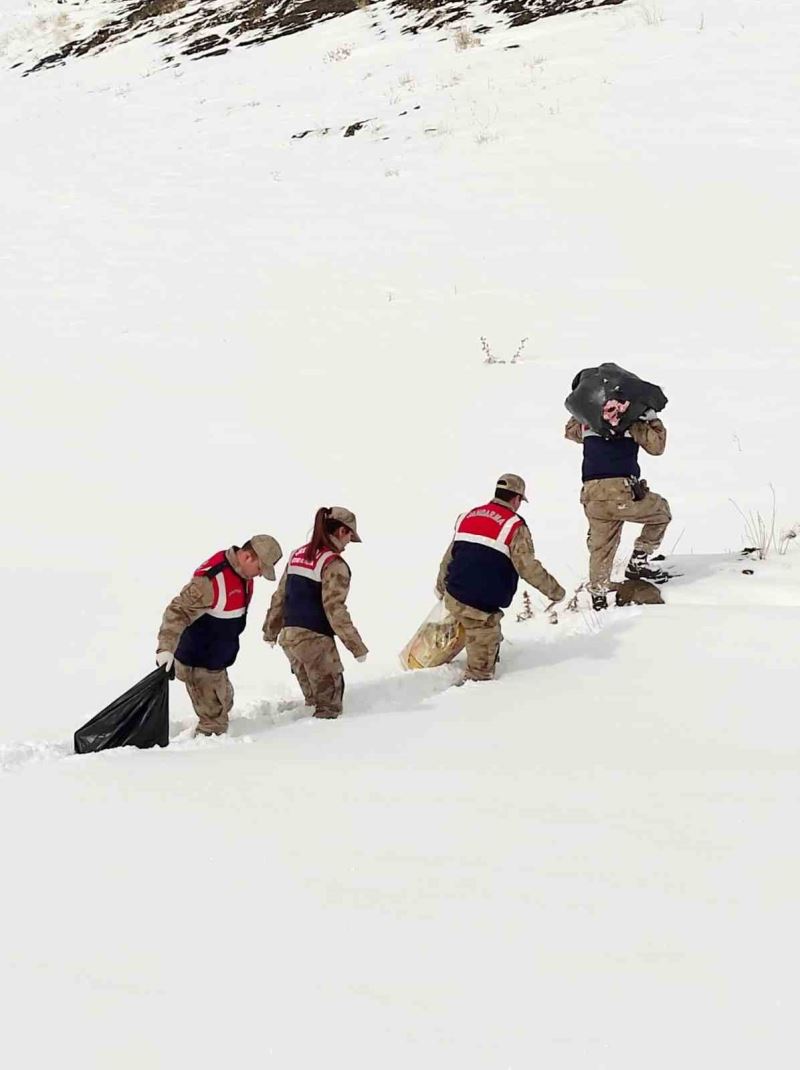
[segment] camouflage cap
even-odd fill
[[[349,528],[352,533],[352,541],[357,542],[362,541],[357,531],[357,523],[355,514],[343,507],[336,506],[331,508],[329,515],[330,518]]]
[[[509,491],[522,497],[523,501],[528,501],[525,492],[526,487],[525,482],[520,476],[512,473],[506,473],[497,478],[496,484],[496,489],[501,490]]]
[[[274,565],[280,560],[283,552],[277,540],[268,534],[259,534],[252,537],[249,541],[261,564],[261,575],[271,580],[276,578]]]

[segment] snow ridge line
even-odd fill
[[[60,759],[74,753],[71,740],[64,742],[29,742],[5,744],[0,744],[0,773],[12,772],[27,765]]]
[[[285,727],[301,719],[310,719],[311,713],[300,699],[284,700],[260,700],[246,704],[231,717],[230,726],[227,736],[197,739],[194,735],[195,722],[193,718],[171,722],[170,751],[188,747],[225,746],[256,743],[259,737],[276,728]],[[450,688],[461,675],[460,669],[448,665],[421,673],[403,673],[360,685],[352,688],[352,715],[357,716],[395,712],[417,707],[426,700],[437,696]],[[17,772],[30,765],[61,760],[75,756],[73,740],[62,741],[24,742],[0,744],[0,774]],[[82,756],[94,760],[106,756],[108,752]]]

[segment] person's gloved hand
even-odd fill
[[[367,659],[367,653],[365,653],[355,658],[355,660],[360,663],[364,663]]]
[[[640,418],[642,421],[649,422],[659,418],[657,413],[652,409],[648,409],[642,414]]]
[[[156,657],[156,663],[158,667],[163,667],[168,674],[173,671],[175,657],[173,653],[168,651],[158,651]]]

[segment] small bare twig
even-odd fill
[[[517,363],[521,356],[523,350],[529,338],[524,337],[520,342],[515,352],[510,359],[510,363],[514,364]]]
[[[491,350],[487,340],[484,336],[481,336],[481,344],[484,355],[484,363],[491,364],[498,363]]]
[[[545,610],[549,623],[556,625],[558,624],[558,616],[555,610],[555,607],[558,603],[557,599],[549,603]]]
[[[680,541],[685,533],[686,528],[684,527],[673,544],[671,549],[670,554],[674,553]]]
[[[522,610],[518,613],[516,618],[517,622],[523,622],[532,619],[535,615],[531,599],[529,594],[526,590],[522,595],[523,606]]]
[[[777,545],[778,554],[782,556],[787,553],[790,542],[800,536],[800,524],[796,524],[780,534]]]
[[[528,341],[528,336],[524,337],[520,342],[516,350],[508,361],[497,358],[492,351],[486,338],[481,335],[481,345],[484,355],[484,363],[491,364],[515,364],[521,361],[524,348]]]
[[[583,581],[575,590],[572,596],[566,605],[565,610],[571,612],[578,612],[578,596],[581,591],[585,589],[586,585]]]

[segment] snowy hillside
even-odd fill
[[[486,34],[494,25],[521,26],[543,18],[619,3],[623,0],[487,0],[476,6],[464,0],[263,0],[257,3],[240,0],[108,0],[104,3],[81,0],[33,0],[27,18],[15,19],[12,39],[21,57],[13,67],[28,73],[114,48],[124,43],[147,39],[160,45],[165,63],[174,64],[226,55],[231,49],[257,47],[283,36],[298,33],[332,19],[359,12],[370,21],[373,31],[382,36],[385,25],[397,24],[404,34],[445,29],[458,31],[466,44],[468,34]]]
[[[791,1066],[797,864],[790,844],[798,810],[800,559],[795,433],[799,370],[797,2],[789,0],[629,0],[523,22],[511,3],[371,4],[271,38],[197,63],[169,49],[167,22],[62,56],[133,5],[5,2],[0,9],[2,412],[6,693],[0,730],[5,1008],[2,1049],[15,1069],[72,1061],[85,1067],[263,1065],[273,1067],[590,1068]],[[536,593],[532,621],[508,612],[499,680],[453,689],[459,667],[403,675],[396,655],[431,605],[436,571],[457,513],[489,496],[497,473],[519,470],[529,482],[527,515],[541,561],[572,592],[587,578],[579,451],[563,439],[564,399],[576,370],[612,359],[665,386],[670,446],[644,473],[673,508],[665,548],[677,573],[660,606],[592,613],[585,594],[552,625]],[[274,533],[287,551],[305,540],[316,506],[338,502],[356,511],[365,543],[347,550],[354,577],[350,609],[371,651],[365,666],[346,659],[346,715],[330,724],[305,717],[284,659],[259,639],[271,586],[261,580],[233,678],[238,698],[228,739],[192,741],[192,710],[180,685],[172,685],[173,742],[166,751],[72,756],[72,730],[151,668],[162,608],[204,557],[259,530]],[[775,537],[765,560],[741,555],[759,513]],[[224,4],[181,5],[180,15],[220,13]]]

